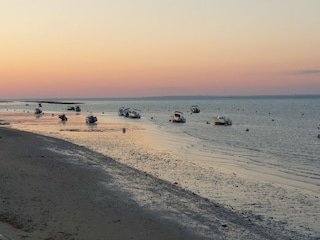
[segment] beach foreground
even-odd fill
[[[302,239],[304,238],[282,230],[259,226],[252,221],[237,214],[210,200],[203,198],[192,192],[187,191],[174,184],[155,178],[148,174],[129,167],[101,154],[80,146],[57,139],[7,128],[0,127],[0,239],[130,239]],[[149,199],[153,199],[152,212],[149,204],[144,205],[135,201],[129,191],[133,188]],[[157,204],[166,205],[166,211],[162,205],[159,211],[154,210]]]
[[[113,160],[99,157],[84,149],[77,149],[71,144],[51,139],[48,140],[33,134],[0,128],[1,175],[0,212],[0,239],[7,237],[9,239],[195,239],[191,233],[172,223],[151,214],[138,207],[130,198],[114,184],[113,178],[95,166],[96,164],[89,159],[99,162]],[[58,151],[65,149],[77,152],[81,151],[82,159],[89,162],[80,161],[74,162],[74,156],[61,154],[47,149],[53,147]],[[121,174],[126,174],[126,169],[118,169]]]

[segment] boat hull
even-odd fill
[[[172,122],[175,123],[185,123],[187,121],[183,120],[174,120],[173,118]]]
[[[214,118],[214,121],[215,125],[222,125],[227,126],[232,125],[232,123],[231,119],[227,118],[223,116],[218,116]]]
[[[215,122],[215,125],[228,125],[226,123],[222,122]]]

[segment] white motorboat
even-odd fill
[[[223,116],[217,115],[219,116],[214,117],[214,121],[215,125],[223,125],[227,126],[228,125],[232,125],[232,123],[231,119],[224,116]]]
[[[118,113],[119,116],[122,116],[130,118],[141,118],[140,112],[141,112],[140,110],[132,108],[128,108],[123,107],[119,108]]]
[[[178,111],[175,111],[174,115],[172,117],[172,122],[177,123],[184,123],[186,122],[186,118],[184,117],[182,112]]]
[[[191,108],[191,112],[194,113],[200,113],[200,109],[198,105],[192,105]]]
[[[134,109],[130,109],[128,113],[128,117],[131,118],[135,118],[140,119],[141,118],[140,111],[141,110]]]
[[[86,118],[86,123],[92,124],[93,123],[97,122],[98,119],[96,119],[98,118],[92,115],[88,116]]]

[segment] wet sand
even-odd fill
[[[6,117],[2,115],[3,122],[11,125],[0,126],[0,234],[8,236],[12,239],[317,239],[319,203],[317,194],[289,188],[244,177],[241,172],[203,166],[178,158],[171,153],[152,145],[152,141],[146,137],[144,127],[121,123],[99,122],[97,126],[87,126],[83,123],[81,115],[70,116],[72,124],[57,124],[57,120],[50,115],[35,119],[26,114],[7,113]],[[32,132],[37,132],[42,135],[16,131],[11,128],[16,128]],[[122,134],[122,126],[127,128],[126,134]],[[69,142],[58,139],[67,139]]]
[[[92,152],[86,149],[58,140],[46,138],[29,133],[0,128],[0,175],[1,179],[0,186],[0,226],[1,240],[5,235],[9,239],[198,239],[185,229],[171,221],[166,220],[138,206],[122,188],[116,185],[114,179],[117,174],[133,176],[139,173],[120,165],[116,164],[113,160]],[[117,173],[112,176],[97,167],[99,161],[110,162],[110,168],[116,168]],[[81,153],[81,158],[73,159],[72,152]],[[64,149],[68,149],[70,155],[60,154]],[[59,151],[56,152],[47,149],[53,147]]]

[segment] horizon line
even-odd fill
[[[46,101],[50,102],[50,100],[76,100],[83,99],[91,100],[98,99],[123,100],[134,99],[138,100],[149,99],[164,99],[166,98],[170,99],[197,98],[234,98],[261,97],[291,97],[295,96],[298,97],[309,96],[309,97],[313,96],[317,97],[318,95],[320,98],[320,94],[259,94],[255,94],[253,95],[165,95],[138,97],[54,97],[44,98],[40,97],[34,98],[8,98],[0,99],[0,102],[23,101]]]

